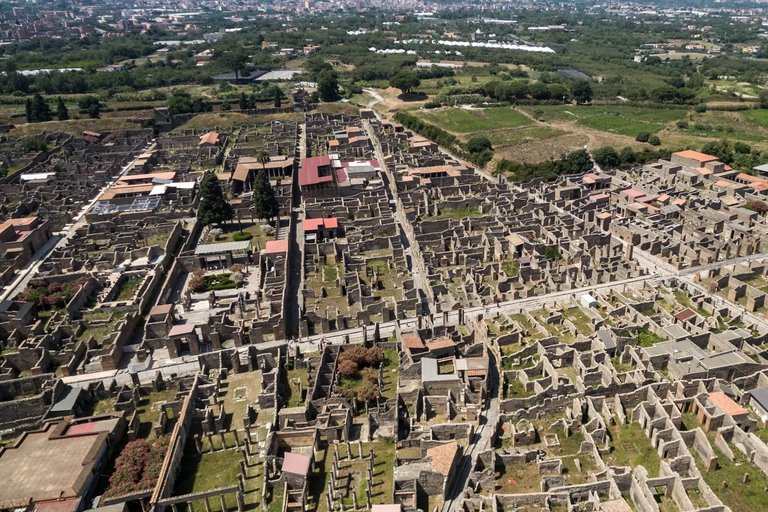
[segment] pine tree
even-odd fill
[[[57,116],[60,121],[68,120],[69,118],[68,110],[62,98],[60,96],[57,101]]]
[[[278,216],[279,210],[279,206],[273,189],[268,179],[266,170],[262,169],[257,174],[253,186],[254,198],[254,215],[260,219],[270,219]]]
[[[225,198],[217,177],[213,172],[205,175],[200,185],[200,189],[201,199],[198,212],[198,219],[203,225],[218,224],[233,218],[233,208]]]
[[[25,106],[25,115],[28,123],[32,123],[37,121],[34,114],[33,107],[31,99],[27,98]]]
[[[280,108],[281,106],[281,91],[279,87],[275,87],[274,90],[274,107],[276,108]]]
[[[240,110],[246,110],[248,107],[248,103],[247,98],[244,92],[241,92],[239,99],[239,106]]]

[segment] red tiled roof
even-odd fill
[[[284,454],[284,458],[282,466],[282,472],[290,473],[305,476],[308,474],[311,460],[310,457],[289,452]]]
[[[265,254],[273,254],[286,253],[288,249],[288,239],[268,241],[266,241]]]
[[[710,400],[724,412],[730,416],[737,415],[746,414],[748,411],[730,398],[722,392],[713,392],[708,395]]]
[[[402,336],[403,343],[407,348],[412,349],[416,349],[423,348],[424,345],[420,337],[416,335],[410,336]]]
[[[122,182],[127,182],[145,180],[149,179],[150,181],[154,179],[173,180],[177,174],[174,172],[163,172],[161,173],[129,175],[123,176],[118,180]]]
[[[311,232],[319,230],[321,228],[330,229],[334,229],[338,227],[338,218],[318,218],[316,219],[305,219],[303,222],[303,228],[305,232]]]
[[[645,194],[645,193],[632,188],[630,188],[622,191],[621,192],[622,194],[635,198],[641,197],[647,194]]]
[[[456,441],[451,442],[431,448],[426,451],[427,457],[431,457],[436,472],[447,476],[450,472],[457,454],[459,447]]]
[[[206,144],[218,144],[219,140],[219,133],[212,131],[200,136],[199,145]]]
[[[326,155],[321,155],[323,156],[312,157],[305,159],[302,166],[299,170],[299,186],[305,186],[330,181],[333,179],[330,175],[321,177],[319,174],[319,167],[330,165],[330,158]]]
[[[487,372],[483,369],[471,369],[466,371],[466,375],[469,376],[485,376]]]
[[[445,348],[456,347],[456,343],[449,339],[443,339],[427,344],[427,348],[430,350],[436,350]]]
[[[186,335],[190,334],[195,331],[195,324],[183,324],[179,325],[174,325],[169,332],[168,336],[170,337],[177,336]]]
[[[704,163],[718,160],[718,158],[716,157],[699,152],[691,150],[684,151],[673,153],[673,156],[677,156],[688,159],[699,161],[700,163]]]
[[[83,423],[71,426],[72,427],[68,428],[66,434],[69,435],[85,434],[93,432],[93,431],[96,426],[98,422],[94,421],[93,422]]]
[[[682,311],[675,315],[676,318],[681,321],[685,321],[696,316],[696,313],[692,310],[690,308],[686,308],[686,309]]]

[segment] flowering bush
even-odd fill
[[[24,301],[33,302],[40,308],[59,307],[64,307],[87,281],[88,277],[82,277],[66,283],[57,282],[49,283],[43,279],[32,280],[24,291],[20,294],[20,300]]]
[[[151,446],[143,438],[128,443],[115,461],[115,471],[109,479],[109,488],[105,493],[105,497],[117,496],[141,490],[152,489],[156,484],[169,443],[170,437],[166,435],[157,439]]]

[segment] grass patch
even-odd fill
[[[124,301],[132,299],[142,282],[144,278],[143,276],[132,276],[121,281],[115,296],[115,301]]]
[[[428,121],[444,129],[457,133],[469,133],[508,129],[531,124],[532,122],[528,117],[516,110],[502,107],[477,110],[469,110],[457,108],[447,109],[434,112],[420,113],[419,115]]]
[[[427,218],[429,220],[434,220],[451,219],[460,220],[466,217],[477,217],[482,215],[478,207],[468,207],[466,208],[462,208],[448,209],[442,210],[440,214],[436,216]]]
[[[612,452],[604,457],[606,463],[613,466],[629,466],[633,468],[641,464],[649,471],[649,476],[654,477],[659,474],[660,458],[644,431],[638,423],[632,423],[625,425],[617,425],[608,430],[612,441]]]
[[[639,346],[645,348],[651,347],[657,343],[664,341],[664,338],[656,334],[645,328],[638,328],[637,333]]]
[[[243,458],[238,450],[229,450],[217,452],[198,454],[194,446],[194,442],[188,442],[186,448],[174,494],[179,495],[205,491],[225,486],[237,484],[239,471],[239,462]],[[237,506],[234,492],[226,495],[225,500],[227,507],[231,509]],[[192,508],[194,512],[205,512],[205,506],[203,500],[195,500]],[[221,510],[220,499],[210,499],[211,510]]]

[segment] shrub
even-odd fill
[[[250,240],[253,238],[253,234],[248,232],[244,232],[242,233],[238,232],[233,234],[233,241],[245,241]]]
[[[636,136],[636,141],[641,142],[648,142],[649,139],[651,134],[648,132],[639,132]]]
[[[688,129],[689,126],[687,121],[679,121],[677,124],[677,128],[680,129]]]
[[[481,135],[477,135],[470,138],[466,144],[466,150],[471,153],[480,153],[486,150],[492,150],[492,144],[489,138],[485,136]]]
[[[699,104],[694,107],[694,111],[697,113],[703,113],[707,111],[707,106],[704,104]]]
[[[22,142],[22,147],[25,152],[47,151],[48,148],[46,143],[41,139],[33,136],[25,138]]]
[[[750,200],[746,202],[745,207],[746,208],[761,214],[768,212],[768,205],[766,202],[759,200]]]
[[[658,136],[654,135],[651,135],[648,140],[648,143],[654,146],[658,146],[662,143],[661,142]]]
[[[341,361],[339,364],[338,370],[341,375],[348,377],[356,375],[358,372],[358,364],[348,358],[347,360]]]

